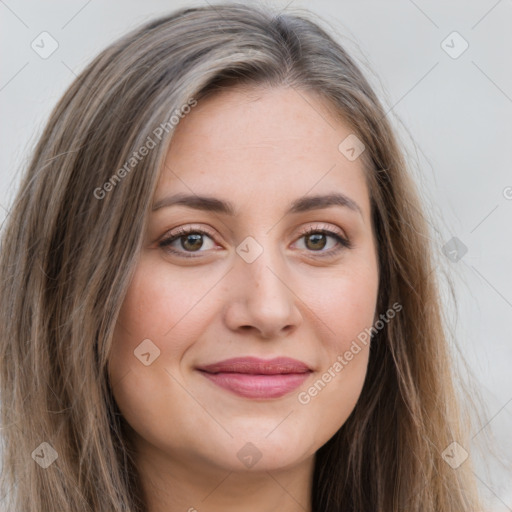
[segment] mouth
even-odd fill
[[[219,387],[244,398],[259,399],[269,399],[282,397],[297,388],[308,378],[312,371],[305,363],[291,358],[281,357],[267,360],[251,357],[229,359],[197,368],[201,374]]]

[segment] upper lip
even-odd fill
[[[278,357],[271,359],[262,359],[254,357],[238,357],[202,366],[197,369],[210,373],[231,373],[252,374],[269,375],[282,374],[305,373],[312,370],[305,363],[288,357]]]

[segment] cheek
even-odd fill
[[[366,377],[370,350],[370,336],[364,332],[364,325],[372,325],[363,321],[372,315],[366,315],[357,322],[348,316],[344,316],[353,324],[349,326],[343,324],[344,330],[342,336],[332,337],[330,345],[324,345],[326,353],[323,363],[317,374],[307,387],[301,389],[297,397],[297,401],[304,409],[312,436],[321,445],[333,436],[346,421],[354,409],[360,397]],[[357,337],[362,332],[365,337],[365,341],[360,341]]]
[[[165,360],[167,364],[173,366],[196,337],[201,328],[200,318],[205,315],[201,312],[201,300],[208,290],[206,285],[201,285],[204,279],[195,280],[193,276],[184,281],[178,273],[171,273],[160,263],[148,258],[139,264],[123,303],[115,330],[112,358],[129,355],[133,356],[133,352],[143,340],[149,339],[159,348],[161,360]],[[194,286],[190,286],[191,281],[195,282]]]
[[[194,408],[194,403],[181,384],[183,377],[180,371],[180,364],[186,351],[194,344],[204,326],[200,319],[206,317],[200,300],[207,292],[207,285],[190,287],[190,277],[185,281],[176,273],[165,272],[159,264],[149,259],[140,263],[133,278],[122,306],[114,333],[108,365],[113,395],[122,414],[135,431],[146,439],[158,444],[158,429],[154,425],[162,425],[162,411],[167,412],[170,418]],[[147,352],[149,365],[144,364],[144,356]],[[169,443],[174,437],[169,435]]]
[[[172,391],[177,385],[170,374],[180,379],[179,366],[184,354],[197,338],[202,326],[199,318],[205,314],[200,311],[200,298],[206,292],[197,287],[187,287],[187,283],[181,282],[178,275],[169,276],[161,270],[158,264],[149,260],[140,263],[133,278],[122,306],[114,332],[109,360],[109,372],[114,395],[121,409],[128,409],[132,406],[143,407],[148,406],[147,414],[151,413],[148,399],[149,395],[155,400],[163,399],[165,389]]]
[[[343,352],[349,349],[353,340],[372,326],[376,313],[376,307],[378,292],[378,273],[375,266],[371,265],[350,266],[342,275],[328,281],[321,294],[317,294],[313,307],[318,317],[322,320],[326,330],[325,339],[329,346],[329,351]]]
[[[304,408],[312,426],[319,429],[316,435],[326,441],[343,425],[353,410],[360,396],[366,376],[370,346],[370,332],[375,316],[378,291],[378,269],[371,258],[358,265],[346,265],[345,270],[333,278],[325,280],[323,287],[316,288],[317,292],[312,295],[309,305],[317,318],[316,325],[323,331],[317,334],[322,341],[322,363],[315,380],[298,395],[298,401]],[[314,418],[323,418],[320,426]]]

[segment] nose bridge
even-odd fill
[[[289,294],[283,281],[286,277],[285,265],[283,263],[283,256],[277,247],[273,247],[274,242],[271,236],[259,237],[258,242],[254,239],[248,240],[240,245],[237,251],[242,261],[237,262],[244,280],[251,283],[249,290],[254,293],[249,294],[253,299],[266,300],[272,300],[272,298],[285,300]],[[249,249],[250,258],[245,258],[243,251]]]
[[[289,326],[296,324],[300,321],[300,315],[297,309],[295,296],[292,291],[293,287],[284,257],[271,236],[261,236],[257,239],[248,236],[237,248],[237,258],[233,275],[235,292],[234,297],[236,304],[235,324],[230,327],[251,326],[270,336]]]

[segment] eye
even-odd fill
[[[319,227],[310,227],[305,231],[303,233],[299,240],[304,240],[304,248],[310,252],[319,253],[318,256],[328,256],[333,255],[345,248],[350,249],[352,246],[350,241],[339,233],[331,230]],[[330,238],[332,240],[331,244],[327,243]],[[331,248],[325,249],[329,244]]]
[[[196,252],[204,252],[200,249],[212,249],[215,245],[213,241],[212,235],[205,230],[191,227],[181,227],[167,237],[160,241],[159,246],[168,252],[186,257],[197,257],[190,254]],[[210,243],[204,243],[204,237],[210,238]]]

